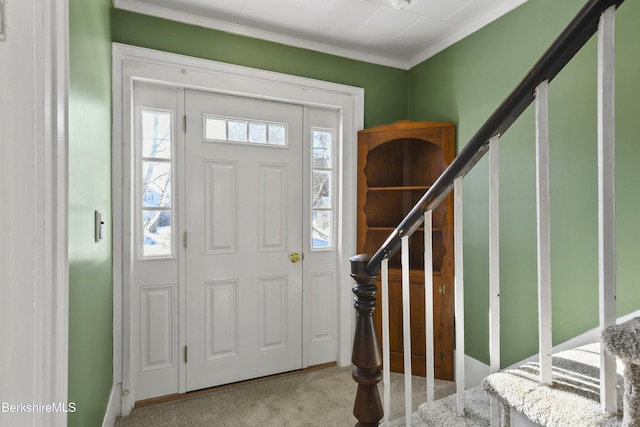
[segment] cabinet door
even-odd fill
[[[453,380],[453,318],[452,314],[453,298],[453,288],[444,282],[440,274],[434,274],[433,300],[434,304],[434,347],[435,377],[444,380]],[[410,309],[412,369],[412,375],[426,376],[426,344],[424,278],[423,272],[412,271],[410,275]],[[404,372],[403,321],[402,317],[403,307],[402,300],[401,271],[390,270],[389,276],[390,336],[390,359],[392,372]],[[377,294],[378,309],[374,314],[380,342],[382,343],[381,333],[382,329],[381,319],[382,291]],[[381,284],[379,280],[376,285],[381,289]]]

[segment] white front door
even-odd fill
[[[123,235],[131,238],[122,255],[132,266],[125,282],[130,306],[134,400],[140,400],[243,380],[335,361],[337,357],[338,327],[338,247],[340,224],[339,172],[340,110],[309,106],[136,82],[133,86],[131,148],[126,156],[125,191],[130,191],[124,209],[130,212]]]
[[[303,326],[302,297],[303,157],[302,106],[205,92],[185,91],[186,133],[186,300],[186,387],[188,391],[303,368],[302,343]]]

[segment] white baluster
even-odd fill
[[[425,285],[425,319],[426,365],[426,392],[427,402],[434,401],[434,348],[433,295],[433,233],[432,211],[429,210],[424,213],[424,263]]]
[[[462,178],[460,177],[454,179],[454,242],[455,264],[454,270],[455,280],[455,319],[456,341],[456,361],[455,365],[456,377],[457,401],[457,412],[460,416],[464,415],[465,375],[465,351],[464,328],[464,304],[463,251],[463,226],[462,191]]]
[[[409,236],[404,236],[401,238],[402,248],[401,258],[402,270],[402,291],[403,313],[403,340],[404,362],[405,401],[405,426],[411,427],[412,402],[412,381],[411,358],[411,338],[410,315],[410,288],[409,275],[410,271],[409,260]]]
[[[382,292],[381,296],[382,306],[382,335],[383,357],[383,397],[384,423],[390,422],[391,396],[390,374],[391,370],[390,361],[389,334],[389,274],[388,259],[384,259],[381,264],[381,280]]]
[[[547,384],[552,384],[552,318],[551,295],[551,267],[550,244],[550,207],[549,174],[549,132],[548,109],[548,81],[544,80],[536,89],[536,168],[537,220],[538,296],[539,332],[540,383]]]
[[[499,247],[499,135],[490,138],[489,145],[489,267],[490,303],[489,323],[490,329],[489,333],[490,345],[490,372],[494,373],[500,371],[500,270]],[[491,397],[491,426],[498,426],[500,422],[498,399]]]
[[[598,192],[599,196],[598,207],[599,241],[599,299],[600,325],[602,329],[616,323],[616,261],[615,158],[615,5],[603,12],[600,20],[598,34]],[[604,412],[611,414],[617,412],[616,377],[615,358],[602,349],[600,374],[601,378],[601,404]]]

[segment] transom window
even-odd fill
[[[244,143],[283,147],[288,146],[287,130],[287,124],[271,122],[257,121],[246,119],[230,118],[204,115],[204,131],[205,139],[219,141],[234,143]]]

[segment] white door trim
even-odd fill
[[[124,214],[130,207],[131,200],[125,200],[123,188],[123,172],[131,170],[128,164],[122,164],[131,156],[125,156],[125,151],[131,147],[130,130],[126,129],[124,118],[130,115],[132,87],[134,79],[184,87],[300,104],[323,106],[340,109],[343,113],[342,128],[343,141],[341,145],[339,185],[341,189],[341,227],[337,244],[339,264],[337,269],[339,292],[338,311],[339,339],[337,359],[340,366],[349,365],[353,332],[353,317],[349,257],[355,254],[356,139],[357,133],[364,126],[364,89],[294,76],[233,65],[114,43],[113,50],[113,159],[112,163],[114,252],[113,256],[114,300],[114,382],[123,384],[122,415],[129,414],[135,401],[135,391],[133,387],[131,327],[131,309],[129,296],[124,294],[129,291],[131,258],[130,241],[122,235],[125,229]]]
[[[7,206],[0,214],[0,256],[3,260],[0,276],[0,341],[7,344],[0,351],[0,401],[12,404],[47,404],[67,402],[68,362],[67,149],[68,46],[68,0],[54,0],[46,2],[29,0],[4,5],[4,31],[0,46],[0,129],[0,191]],[[24,412],[1,415],[11,425],[67,426],[67,413]]]

